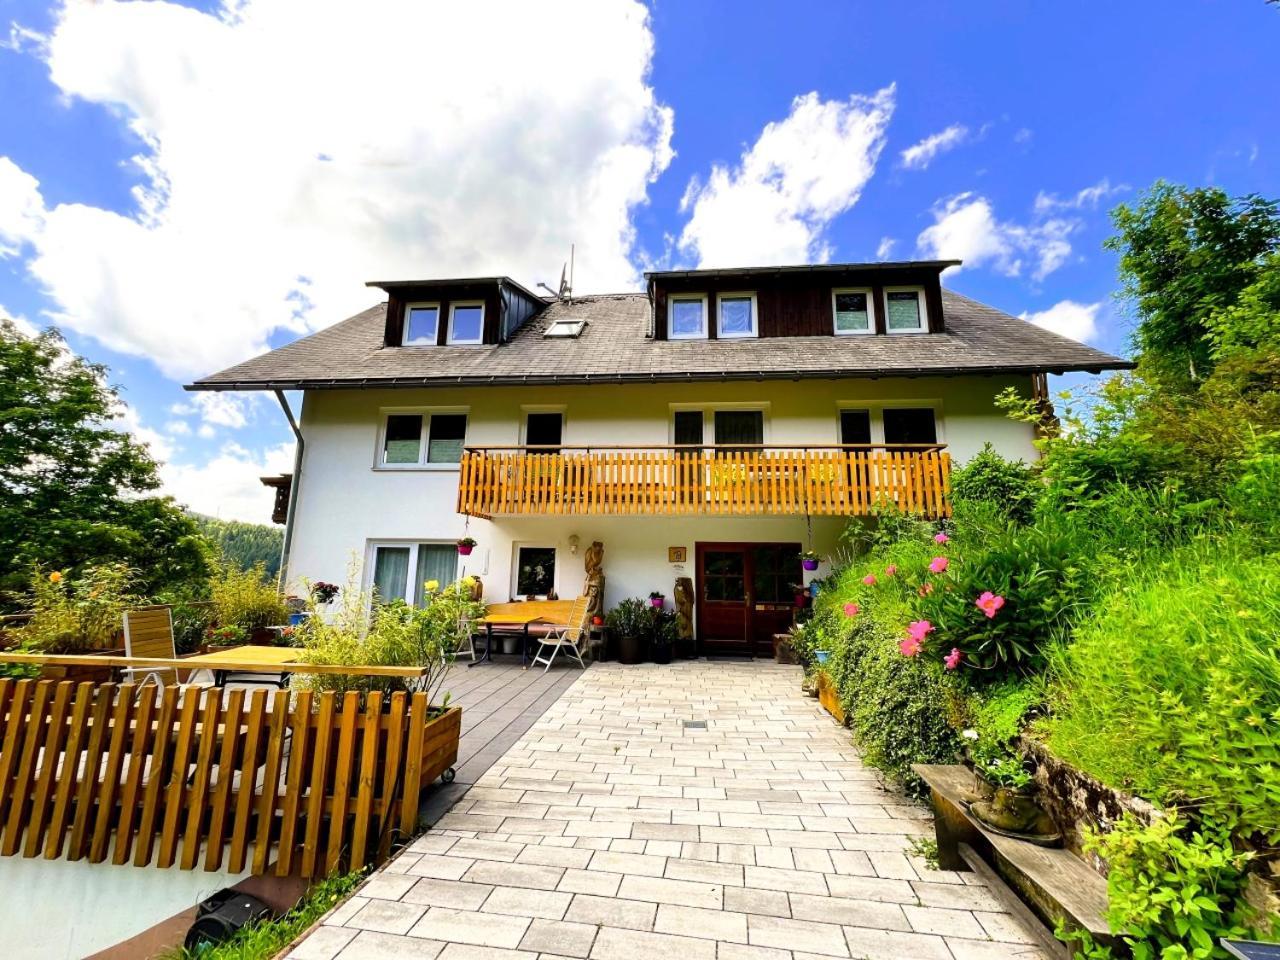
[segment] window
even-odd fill
[[[863,409],[843,409],[839,411],[840,444],[858,444],[865,445],[871,443],[871,434],[870,411]]]
[[[887,322],[886,326],[888,333],[923,332],[927,330],[927,317],[922,288],[900,288],[886,287],[885,292]]]
[[[535,451],[539,453],[557,453],[562,440],[563,428],[563,414],[558,412],[531,412],[526,415],[525,442],[527,446],[555,448]]]
[[[381,462],[382,466],[419,466],[423,464],[454,464],[460,462],[465,441],[467,418],[466,413],[405,413],[387,415],[385,422]]]
[[[757,336],[756,296],[752,293],[721,294],[717,299],[718,307],[718,336],[725,339],[736,338],[748,338]]]
[[[455,543],[410,543],[406,544],[376,544],[373,548],[373,569],[372,586],[379,601],[388,602],[399,599],[420,606],[425,598],[425,584],[434,579],[442,588],[457,579],[458,554]]]
[[[554,547],[520,546],[517,550],[513,593],[515,597],[544,596],[555,590],[556,549]]]
[[[438,334],[440,309],[438,304],[418,303],[406,304],[404,333],[402,339],[402,346],[418,345],[435,345],[438,341]]]
[[[763,443],[763,410],[721,410],[714,413],[715,444],[719,447],[732,447],[737,444],[745,444],[758,445]]]
[[[669,323],[669,339],[683,339],[706,338],[707,334],[706,316],[707,312],[707,299],[703,294],[693,296],[670,296],[668,309]]]
[[[450,322],[448,343],[453,344],[480,344],[483,340],[484,305],[482,301],[452,303],[450,310]]]
[[[544,332],[543,336],[549,338],[578,338],[587,324],[587,320],[564,319],[553,321]]]
[[[834,332],[838,335],[867,334],[875,332],[872,310],[873,297],[870,289],[838,289],[833,291]]]
[[[703,443],[704,415],[702,410],[681,410],[675,412],[673,416],[673,438],[674,444],[680,446],[701,447]]]
[[[887,408],[883,410],[884,443],[890,446],[902,444],[932,444],[937,442],[937,431],[935,413],[932,408]]]

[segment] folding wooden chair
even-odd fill
[[[573,602],[565,625],[558,626],[551,630],[545,638],[540,639],[537,653],[533,660],[534,664],[545,664],[544,673],[549,669],[557,654],[563,649],[585,669],[586,665],[582,657],[580,648],[588,637],[587,620],[589,599],[585,596],[580,596]],[[543,650],[551,647],[550,655],[544,658]]]
[[[123,620],[126,657],[176,659],[176,652],[171,609],[167,606],[152,606],[124,612]],[[123,669],[125,680],[132,681],[141,676],[143,684],[153,682],[158,686],[164,686],[166,682],[177,683],[177,672],[175,668],[140,667]]]

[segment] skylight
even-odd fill
[[[581,319],[563,319],[553,321],[544,332],[544,337],[553,338],[576,338],[580,336],[588,321]]]

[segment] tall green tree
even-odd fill
[[[1106,247],[1119,253],[1122,297],[1130,302],[1136,316],[1135,344],[1146,374],[1162,381],[1166,387],[1190,389],[1210,375],[1215,359],[1208,317],[1234,307],[1241,293],[1275,265],[1269,256],[1280,249],[1280,209],[1275,201],[1255,195],[1232,197],[1219,188],[1189,188],[1158,181],[1133,206],[1121,205],[1111,212],[1118,234],[1106,240]]]
[[[203,582],[208,572],[209,546],[195,525],[170,498],[150,495],[159,485],[157,467],[147,448],[113,425],[119,397],[106,381],[107,370],[72,354],[55,330],[27,338],[8,320],[0,319],[0,589],[6,597],[26,588],[33,565],[61,569],[108,561],[122,561],[137,569],[149,592],[180,591]]]
[[[241,570],[248,570],[261,563],[268,577],[274,578],[278,573],[281,556],[283,533],[280,527],[216,518],[198,514],[191,514],[201,531],[218,549],[224,559]]]

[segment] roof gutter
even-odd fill
[[[282,591],[287,582],[292,540],[305,446],[305,440],[282,389],[274,389],[275,395],[283,411],[296,440],[294,464],[284,531],[278,585]]]

